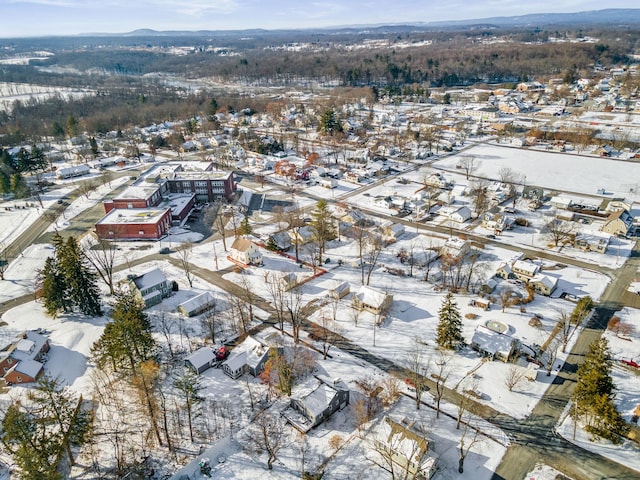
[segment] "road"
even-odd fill
[[[512,443],[494,475],[495,480],[520,480],[540,462],[553,466],[576,480],[590,480],[596,478],[619,479],[638,479],[638,473],[598,455],[586,451],[555,435],[554,426],[570,398],[575,384],[575,372],[590,344],[600,336],[612,314],[624,305],[640,306],[640,296],[626,291],[628,283],[634,278],[640,265],[640,251],[637,243],[631,256],[622,268],[616,270],[600,267],[591,263],[566,258],[551,252],[509,245],[499,241],[494,242],[504,248],[509,248],[531,257],[537,257],[586,269],[599,271],[610,275],[613,279],[606,289],[596,310],[595,320],[581,332],[562,370],[529,417],[523,421],[518,421],[479,402],[472,402],[469,410],[496,425],[511,436]],[[385,358],[379,357],[341,336],[332,334],[334,346],[401,379],[407,378],[410,374],[407,370]],[[51,222],[45,218],[40,218],[12,243],[13,251],[20,251],[35,242],[48,240],[44,234]],[[193,273],[233,295],[242,295],[241,287],[223,278],[224,272],[217,272],[192,264]],[[77,234],[85,233],[102,215],[102,206],[98,205],[89,209],[72,220],[69,232]],[[378,212],[361,209],[367,214],[401,223],[424,232],[450,235],[453,230],[449,227],[410,222],[390,215],[382,215]],[[168,260],[180,268],[178,259],[154,253],[131,262],[136,265],[151,261]],[[259,327],[264,328],[273,322],[273,309],[265,298],[253,295],[253,303],[271,315],[272,319]],[[26,295],[0,306],[0,312],[33,299],[33,295]],[[460,400],[460,394],[453,390],[446,389],[443,400],[457,404]],[[484,237],[454,230],[481,244],[492,243]],[[66,205],[57,205],[50,208],[52,214],[60,215]],[[432,389],[436,386],[430,378],[424,378],[426,385]],[[339,201],[362,191],[358,189],[354,192],[331,201]],[[306,321],[302,327],[309,331],[312,325]],[[119,266],[120,270],[132,266],[128,264]]]

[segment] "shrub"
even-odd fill
[[[465,318],[469,320],[475,320],[477,317],[477,315],[473,313],[467,313],[466,315],[465,313]]]
[[[608,322],[607,327],[609,330],[613,331],[617,331],[619,327],[620,323],[620,318],[616,316],[612,316]]]
[[[529,326],[537,328],[541,328],[542,326],[542,321],[536,316],[535,316],[531,318],[529,322]]]

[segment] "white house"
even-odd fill
[[[358,309],[367,311],[376,315],[387,313],[393,301],[393,295],[380,291],[374,289],[363,284],[358,291],[353,297],[352,302],[353,306]]]
[[[383,456],[385,464],[388,460],[395,464],[391,467],[402,478],[429,479],[435,474],[437,467],[437,458],[430,453],[429,442],[422,431],[413,423],[395,421],[385,416],[384,421],[380,423],[374,443],[374,448],[377,453]]]
[[[471,210],[466,206],[462,206],[452,213],[450,214],[448,218],[453,221],[460,223],[463,223],[467,221],[471,218]]]
[[[449,183],[444,175],[438,172],[436,172],[424,179],[424,185],[428,186],[440,188],[446,188],[449,184]]]
[[[498,333],[480,324],[475,331],[470,344],[471,348],[492,359],[497,359],[507,363],[515,348],[514,339],[508,335]]]
[[[250,240],[243,237],[237,237],[232,244],[230,251],[230,258],[238,262],[247,265],[258,265],[262,264],[262,256],[257,245]]]
[[[247,372],[256,377],[263,371],[269,356],[275,347],[271,347],[257,338],[249,336],[240,344],[233,349],[228,357],[222,365],[223,372],[235,380]]]

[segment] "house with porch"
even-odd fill
[[[395,421],[386,415],[379,426],[374,444],[375,451],[384,458],[383,463],[392,462],[391,468],[402,478],[425,479],[431,479],[437,470],[437,457],[430,452],[430,443],[423,431],[412,422],[410,424],[407,420]]]
[[[165,298],[171,295],[171,290],[167,278],[159,268],[155,268],[138,275],[129,275],[128,280],[129,286],[140,300],[144,302],[146,308],[159,304]]]
[[[249,239],[242,237],[236,237],[230,249],[229,255],[232,260],[245,265],[261,265],[263,261],[261,253],[258,246]]]

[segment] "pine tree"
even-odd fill
[[[61,271],[64,277],[68,290],[68,295],[71,301],[75,305],[86,315],[97,316],[101,315],[100,294],[97,284],[97,276],[88,264],[87,260],[74,237],[69,237],[63,247],[59,248],[60,254],[59,262]]]
[[[436,342],[440,347],[448,349],[457,349],[464,341],[462,334],[462,323],[459,311],[451,293],[449,292],[443,300],[441,308],[439,311],[439,323],[437,329]]]
[[[156,346],[155,341],[151,333],[151,326],[149,320],[144,311],[144,304],[131,290],[116,292],[116,302],[111,313],[112,321],[106,325],[102,335],[92,347],[92,353],[97,365],[102,368],[110,364],[114,370],[124,370],[134,374],[139,368],[140,364],[152,358],[155,354]]]
[[[273,236],[269,236],[266,246],[267,250],[273,251],[277,251],[278,250],[278,246],[276,241],[274,237]]]
[[[68,312],[71,308],[69,300],[66,294],[66,287],[63,276],[60,271],[56,260],[52,257],[48,257],[45,262],[43,269],[39,271],[39,276],[42,286],[42,296],[44,299],[44,306],[47,314],[55,318],[60,311]]]
[[[250,224],[249,225],[249,220],[247,216],[245,216],[241,222],[237,232],[241,235],[250,235],[252,231],[252,228]]]
[[[2,422],[2,441],[7,451],[11,453],[22,474],[22,478],[29,478],[47,480],[56,480],[64,478],[57,470],[58,464],[66,452],[70,464],[74,463],[71,447],[83,444],[87,440],[90,430],[90,417],[89,412],[81,408],[80,400],[70,395],[58,381],[45,376],[41,379],[36,387],[27,394],[29,402],[24,404],[17,402],[9,407]]]
[[[611,376],[612,358],[606,338],[601,338],[590,345],[585,361],[578,369],[578,377],[573,397],[575,403],[574,414],[574,419],[583,418],[586,422],[586,430],[592,433],[609,439],[615,442],[619,441],[618,435],[625,433],[628,427],[615,407],[613,400],[615,396],[615,387]]]
[[[326,242],[335,238],[335,230],[333,226],[331,214],[326,200],[319,200],[314,211],[311,213],[312,217],[311,227],[314,232],[316,241],[318,242],[319,250],[319,263],[322,263],[322,258],[325,251]]]

